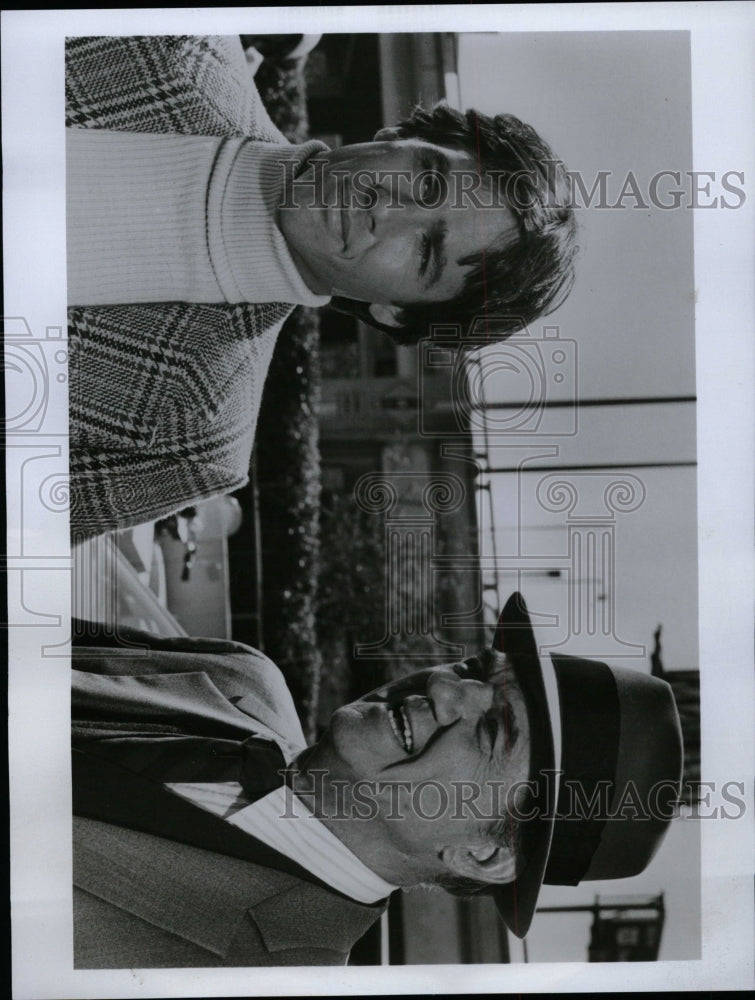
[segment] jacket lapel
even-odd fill
[[[265,950],[271,954],[293,948],[332,948],[346,953],[385,909],[385,904],[367,906],[348,900],[320,886],[302,882],[288,873],[167,840],[153,835],[77,816],[74,820],[74,885],[122,910],[193,943],[224,959],[244,919],[251,919],[260,934]]]
[[[255,922],[268,949],[271,953],[288,949],[328,947],[347,953],[385,910],[387,905],[385,900],[371,906],[347,899],[308,883],[298,883],[289,887],[284,894],[265,898],[249,909],[249,914]]]
[[[73,860],[74,885],[119,909],[222,957],[226,954],[248,906],[250,895],[275,891],[274,877],[269,884],[254,882],[249,872],[235,872],[235,866],[253,870],[249,864],[163,839],[150,834],[74,815]],[[270,874],[284,879],[289,877],[276,872]]]
[[[73,813],[139,830],[222,854],[256,862],[292,874],[297,878],[320,883],[315,877],[293,861],[247,833],[164,788],[162,784],[120,766],[107,759],[96,756],[74,747],[72,753]]]
[[[294,756],[303,747],[280,734],[279,719],[272,709],[250,692],[232,702],[223,694],[205,672],[150,674],[131,676],[113,676],[74,670],[72,686],[72,711],[74,718],[89,718],[152,721],[158,720],[180,724],[182,718],[189,716],[224,727],[230,727],[244,735],[256,734],[278,742],[286,756]]]
[[[245,911],[251,915],[269,952],[298,947],[329,947],[346,952],[384,910],[384,904],[364,906],[333,891],[300,866],[244,832],[165,790],[162,786],[107,761],[73,749],[73,794],[78,834],[74,839],[74,881],[77,886],[140,918],[222,956],[226,953]]]

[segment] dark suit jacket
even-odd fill
[[[74,962],[76,968],[115,968],[312,965],[345,964],[351,947],[384,911],[385,903],[369,906],[352,901],[317,882],[270,866],[89,817],[74,816]],[[171,724],[189,715],[227,738],[230,726],[238,729],[241,738],[256,733],[281,737],[295,750],[306,745],[293,703],[279,670],[260,653],[248,647],[219,640],[161,639],[133,632],[129,639],[150,645],[150,649],[74,647],[73,718],[162,721]]]

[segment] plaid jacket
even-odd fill
[[[69,313],[71,528],[75,539],[162,518],[202,499],[232,491],[245,485],[264,381],[280,327],[293,308],[287,304],[235,305],[166,303],[151,305],[70,308]],[[68,127],[212,135],[245,135],[262,141],[287,142],[270,120],[255,89],[238,40],[234,37],[157,37],[85,37],[66,41],[66,123]]]

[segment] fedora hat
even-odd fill
[[[660,846],[678,801],[683,761],[681,725],[671,689],[666,682],[639,671],[612,667],[602,662],[552,653],[549,660],[540,661],[530,619],[523,596],[516,592],[507,600],[497,623],[493,647],[504,653],[511,663],[527,703],[532,737],[530,779],[534,802],[520,828],[524,867],[513,882],[488,889],[506,926],[519,938],[527,935],[542,884],[576,885],[585,880],[612,879],[633,876],[645,869]]]

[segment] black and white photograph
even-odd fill
[[[13,997],[88,998],[684,989],[753,986],[753,264],[753,8],[745,4],[623,4],[9,11],[2,13],[8,629]]]

